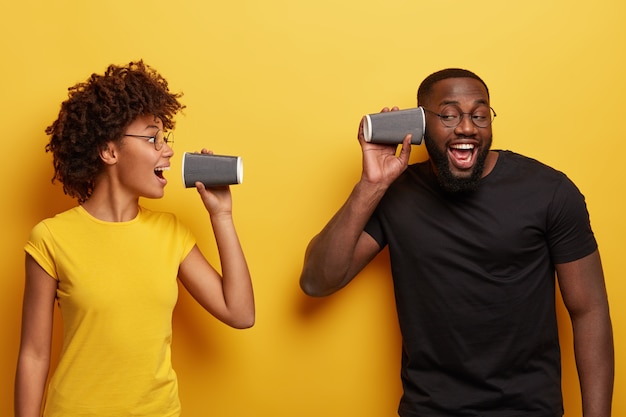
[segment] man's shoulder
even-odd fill
[[[530,172],[560,176],[564,176],[565,174],[557,169],[537,159],[509,150],[493,150],[499,154],[497,165],[499,163],[501,167],[510,168],[523,172]]]

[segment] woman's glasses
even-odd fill
[[[131,137],[148,139],[148,142],[153,144],[156,150],[159,151],[162,149],[164,144],[168,144],[171,148],[173,144],[173,132],[168,132],[166,133],[159,129],[153,136],[142,135],[128,134],[123,135]]]

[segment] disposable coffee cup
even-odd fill
[[[417,145],[421,144],[425,130],[425,117],[423,107],[419,107],[403,110],[391,111],[365,115],[363,126],[364,141],[368,142],[382,144],[398,144],[402,143],[405,136],[410,133],[412,136],[411,143]]]
[[[241,184],[243,179],[243,165],[241,157],[237,156],[217,155],[198,153],[185,152],[183,155],[182,168],[182,174],[183,182],[186,188],[195,187],[195,182],[201,182],[207,187],[223,186],[237,184]]]

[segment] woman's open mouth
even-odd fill
[[[158,167],[154,169],[154,172],[157,177],[161,180],[165,181],[165,179],[163,173],[165,171],[169,171],[171,167],[167,166],[162,166],[164,167]]]

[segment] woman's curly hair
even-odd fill
[[[127,126],[140,116],[148,114],[157,116],[162,122],[165,130],[173,128],[175,124],[173,117],[186,106],[178,102],[183,93],[170,93],[167,81],[153,69],[140,60],[123,66],[110,65],[103,75],[92,74],[87,81],[79,83],[69,88],[68,99],[62,103],[58,118],[45,131],[51,138],[45,149],[53,154],[54,175],[52,181],[61,181],[65,193],[78,199],[79,203],[85,202],[92,194],[96,178],[101,172],[104,166],[100,158],[100,151],[106,149],[108,142],[121,140]]]

